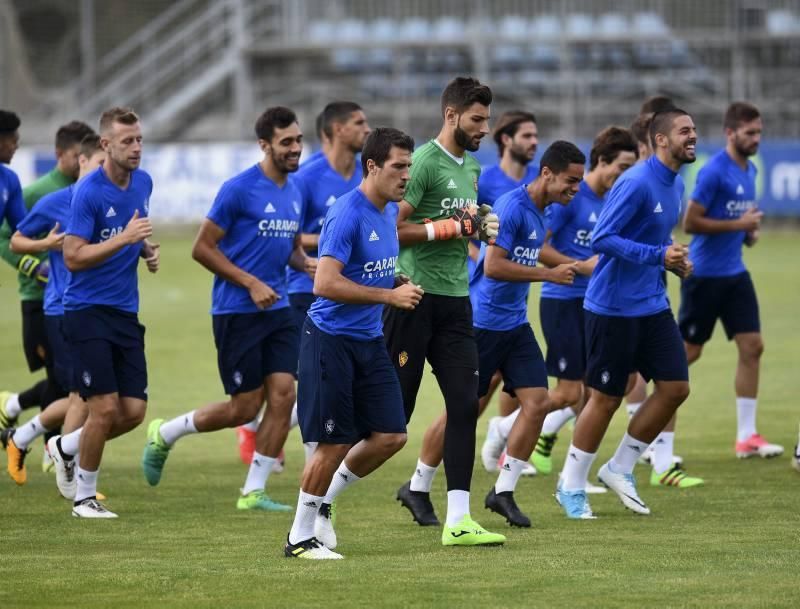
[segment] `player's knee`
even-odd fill
[[[248,394],[242,394],[235,396],[230,402],[232,426],[239,426],[250,422],[257,416],[262,404],[261,394],[256,392]]]
[[[581,381],[580,382],[572,383],[563,384],[563,386],[560,390],[566,405],[573,405],[581,402],[583,390]],[[553,404],[554,408],[558,405]]]
[[[592,408],[597,409],[605,413],[610,418],[614,414],[621,404],[622,398],[620,397],[604,394],[598,391],[594,391],[591,398]]]
[[[270,408],[274,407],[279,410],[284,411],[290,414],[296,398],[296,393],[294,388],[294,384],[292,381],[288,386],[271,389],[268,395],[267,403]]]
[[[697,361],[701,357],[703,346],[689,343],[685,343],[688,363],[691,364]]]
[[[678,406],[687,400],[690,394],[690,386],[688,382],[679,382],[675,383],[672,383],[669,392],[669,396]]]
[[[757,335],[741,341],[739,343],[740,358],[746,361],[758,361],[764,353],[764,342],[760,335]]]
[[[139,425],[144,421],[146,413],[146,403],[141,403],[126,409],[128,422],[131,428],[137,427]]]
[[[116,416],[118,408],[117,400],[109,396],[105,396],[101,399],[93,400],[90,404],[90,416],[95,420],[106,424],[110,426]]]
[[[381,447],[384,453],[388,455],[392,455],[400,451],[405,445],[407,441],[407,433],[393,433],[391,434],[382,434],[381,440]]]

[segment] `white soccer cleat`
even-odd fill
[[[600,469],[598,473],[598,479],[606,486],[615,492],[625,507],[636,513],[644,515],[650,515],[650,510],[639,496],[636,487],[635,477],[631,474],[619,474],[612,471],[609,466],[609,463],[605,463]]]
[[[498,416],[490,418],[488,428],[487,435],[481,449],[481,457],[484,468],[488,472],[498,472],[498,461],[506,445],[506,440],[499,432],[498,425],[502,418]]]
[[[75,476],[75,460],[65,461],[60,452],[57,445],[57,441],[62,436],[55,436],[47,442],[46,449],[53,463],[56,476],[56,482],[59,492],[65,499],[74,500],[76,492],[77,484]]]
[[[588,494],[603,494],[607,493],[607,487],[595,485],[587,481],[584,491]]]
[[[322,503],[315,519],[314,532],[314,536],[326,547],[331,550],[335,549],[337,545],[337,538],[334,526],[335,507],[330,504]]]
[[[106,509],[98,500],[91,498],[82,501],[77,505],[73,506],[72,513],[73,517],[83,518],[104,519],[111,519],[118,518],[117,514]]]
[[[288,538],[284,550],[284,555],[288,558],[295,558],[321,560],[344,559],[342,555],[334,552],[322,544],[315,536],[304,541],[294,544],[289,543]]]
[[[521,471],[521,476],[530,476],[528,477],[536,476],[538,472],[534,466],[529,462],[527,462]]]

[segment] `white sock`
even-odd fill
[[[311,457],[316,449],[318,442],[308,442],[304,443],[305,463],[308,463]]]
[[[320,506],[324,498],[321,496],[310,495],[300,490],[295,517],[289,535],[289,543],[294,544],[307,540],[314,536],[314,522]]]
[[[79,466],[76,468],[77,472],[77,486],[75,498],[75,504],[79,503],[85,499],[97,496],[96,495],[97,480],[99,471],[86,471]]]
[[[570,444],[562,473],[562,489],[566,491],[571,491],[584,490],[588,479],[588,473],[596,457],[596,453],[589,453],[575,447],[574,444]]]
[[[5,410],[7,414],[10,418],[14,418],[18,417],[22,410],[22,409],[19,403],[19,394],[11,394],[7,400],[5,406]]]
[[[645,452],[649,445],[648,443],[640,441],[625,433],[614,455],[610,461],[611,468],[615,473],[624,474],[631,474],[639,457]]]
[[[257,416],[251,421],[241,426],[251,432],[256,432],[260,424],[261,416]]]
[[[628,402],[626,405],[626,410],[629,418],[632,418],[643,404],[643,402]]]
[[[62,455],[68,455],[73,457],[78,454],[80,437],[82,432],[82,427],[74,431],[60,437],[60,446]]]
[[[737,441],[742,441],[746,440],[751,436],[756,433],[756,419],[757,399],[752,398],[736,397],[737,413]]]
[[[673,462],[674,442],[674,432],[661,432],[652,444],[653,454],[652,462],[653,468],[658,474],[663,474],[671,467]]]
[[[439,466],[434,467],[428,466],[420,460],[418,460],[416,469],[410,480],[410,491],[430,493],[434,477]]]
[[[552,434],[556,433],[571,419],[577,415],[571,406],[568,406],[549,413],[545,418],[542,429],[542,434]]]
[[[21,450],[26,450],[30,443],[39,436],[44,434],[48,430],[41,424],[40,415],[37,415],[30,420],[15,431],[13,438],[14,444]]]
[[[254,491],[260,490],[264,490],[273,465],[277,459],[259,453],[254,450],[253,457],[248,472],[244,487],[242,489],[242,494],[246,495]]]
[[[198,433],[194,423],[194,416],[195,410],[179,416],[162,424],[159,430],[160,435],[167,445],[171,446],[182,436],[194,433]]]
[[[469,502],[470,492],[463,490],[452,490],[447,492],[448,504],[446,522],[447,526],[454,526],[462,520],[464,516],[470,516]]]
[[[291,414],[290,423],[290,429],[292,429],[297,426],[298,426],[299,422],[297,411],[299,406],[295,400]]]
[[[507,439],[510,434],[512,428],[521,410],[519,407],[514,412],[502,418],[499,422],[497,428],[502,437]]]
[[[528,461],[518,459],[506,454],[506,455],[495,485],[495,492],[498,493],[510,491],[514,491],[522,471]]]
[[[330,485],[324,498],[324,503],[332,504],[336,497],[348,487],[361,479],[349,470],[343,461],[338,468],[334,475]]]

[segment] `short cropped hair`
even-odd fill
[[[361,159],[362,171],[365,176],[368,172],[367,161],[371,159],[378,167],[382,167],[389,156],[391,150],[394,146],[413,153],[415,143],[412,137],[397,129],[389,127],[379,127],[370,132],[364,144],[361,154]]]
[[[107,133],[112,127],[113,123],[121,123],[127,125],[133,125],[139,122],[139,117],[130,107],[113,107],[103,112],[100,118],[99,129],[101,134]]]
[[[362,110],[361,106],[354,102],[348,101],[335,101],[326,105],[321,116],[321,130],[328,138],[332,138],[333,134],[333,125],[336,123],[340,124],[347,122],[352,114]]]
[[[689,116],[689,113],[679,108],[673,108],[662,112],[655,113],[651,122],[649,129],[649,138],[654,149],[656,146],[655,138],[657,134],[668,134],[672,127],[673,121],[680,116]]]
[[[546,167],[550,169],[555,175],[559,174],[568,169],[569,165],[574,164],[586,165],[586,158],[579,148],[572,143],[561,140],[557,140],[550,145],[544,153],[540,162],[540,173]]]
[[[676,106],[670,97],[663,95],[654,95],[656,96],[651,96],[645,99],[640,109],[640,114],[664,112],[671,109],[674,109]]]
[[[653,117],[653,113],[642,113],[633,121],[630,130],[633,135],[640,144],[649,145],[649,129]]]
[[[103,150],[100,143],[101,139],[100,135],[92,132],[83,138],[80,143],[80,154],[90,159],[94,153],[99,150]]]
[[[55,148],[58,150],[65,150],[81,143],[86,136],[94,133],[94,130],[88,125],[81,121],[72,121],[64,125],[57,130],[55,138]]]
[[[8,134],[17,131],[21,123],[19,116],[14,111],[0,110],[0,135]]]
[[[750,122],[760,117],[761,115],[757,107],[747,102],[733,102],[728,108],[725,114],[724,121],[724,128],[735,130],[743,123]]]
[[[271,141],[276,129],[284,129],[297,122],[297,117],[293,110],[283,106],[275,106],[267,109],[259,116],[255,124],[255,133],[258,139],[267,141]]]
[[[536,119],[533,113],[517,110],[504,112],[499,118],[495,126],[492,136],[498,148],[499,154],[501,157],[504,151],[504,146],[502,142],[503,134],[513,138],[518,130],[521,124],[528,122],[536,123]]]
[[[462,112],[474,104],[477,103],[488,107],[491,103],[493,98],[491,89],[487,86],[480,83],[477,79],[469,77],[455,77],[445,88],[441,97],[441,110],[443,118],[447,107],[453,107],[458,113]]]
[[[601,159],[608,163],[612,163],[621,152],[633,152],[638,158],[638,147],[637,142],[633,135],[629,130],[616,126],[611,126],[602,130],[595,138],[590,154],[590,170],[593,170],[599,163]]]
[[[324,110],[318,114],[315,120],[315,131],[318,139],[321,141],[324,133],[323,126],[324,122]]]

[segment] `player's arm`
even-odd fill
[[[690,199],[683,221],[683,230],[690,234],[715,234],[740,231],[751,232],[759,229],[763,212],[755,208],[749,208],[739,218],[731,219],[713,219],[706,216],[707,208],[696,200]]]
[[[23,261],[23,256],[16,254],[11,250],[10,241],[13,233],[17,230],[18,226],[23,220],[27,213],[27,209],[23,191],[18,180],[14,175],[8,194],[8,199],[5,210],[5,217],[0,219],[1,224],[0,231],[0,257],[13,267],[25,275],[26,270],[33,266],[38,266],[38,259],[34,265],[32,261]],[[30,277],[31,273],[26,275]]]
[[[539,255],[539,262],[548,267],[556,267],[559,265],[569,265],[574,264],[576,273],[587,276],[591,275],[598,261],[598,256],[595,255],[585,260],[578,260],[563,254],[548,243],[545,242]],[[551,234],[549,230],[547,240]]]
[[[418,304],[424,292],[421,288],[410,282],[402,283],[391,289],[380,288],[361,285],[345,277],[342,273],[344,263],[331,256],[324,255],[320,258],[315,275],[313,292],[316,296],[320,296],[336,302],[347,304],[386,304],[398,308],[412,310]]]
[[[564,284],[571,284],[574,278],[577,263],[573,261],[565,264],[560,264],[552,268],[522,265],[512,261],[508,257],[508,250],[496,244],[488,246],[484,262],[484,276],[500,281],[519,282],[550,282]]]
[[[319,234],[303,233],[299,235],[301,247],[306,251],[314,251],[318,249],[319,241]]]
[[[152,225],[149,218],[140,218],[138,208],[123,231],[104,241],[97,243],[89,243],[88,239],[76,234],[67,234],[64,240],[63,247],[64,260],[67,267],[72,273],[96,267],[127,246],[140,242],[152,235]]]
[[[58,250],[62,248],[65,232],[59,232],[60,226],[57,221],[45,237],[37,239],[27,236],[18,229],[12,236],[10,242],[11,251],[17,254],[34,254],[52,250]]]
[[[298,271],[307,273],[313,280],[317,266],[317,259],[306,255],[307,248],[303,243],[303,234],[298,234],[296,237],[293,250],[289,260],[289,266]],[[318,238],[318,234],[313,236]],[[317,249],[315,244],[313,249]]]

